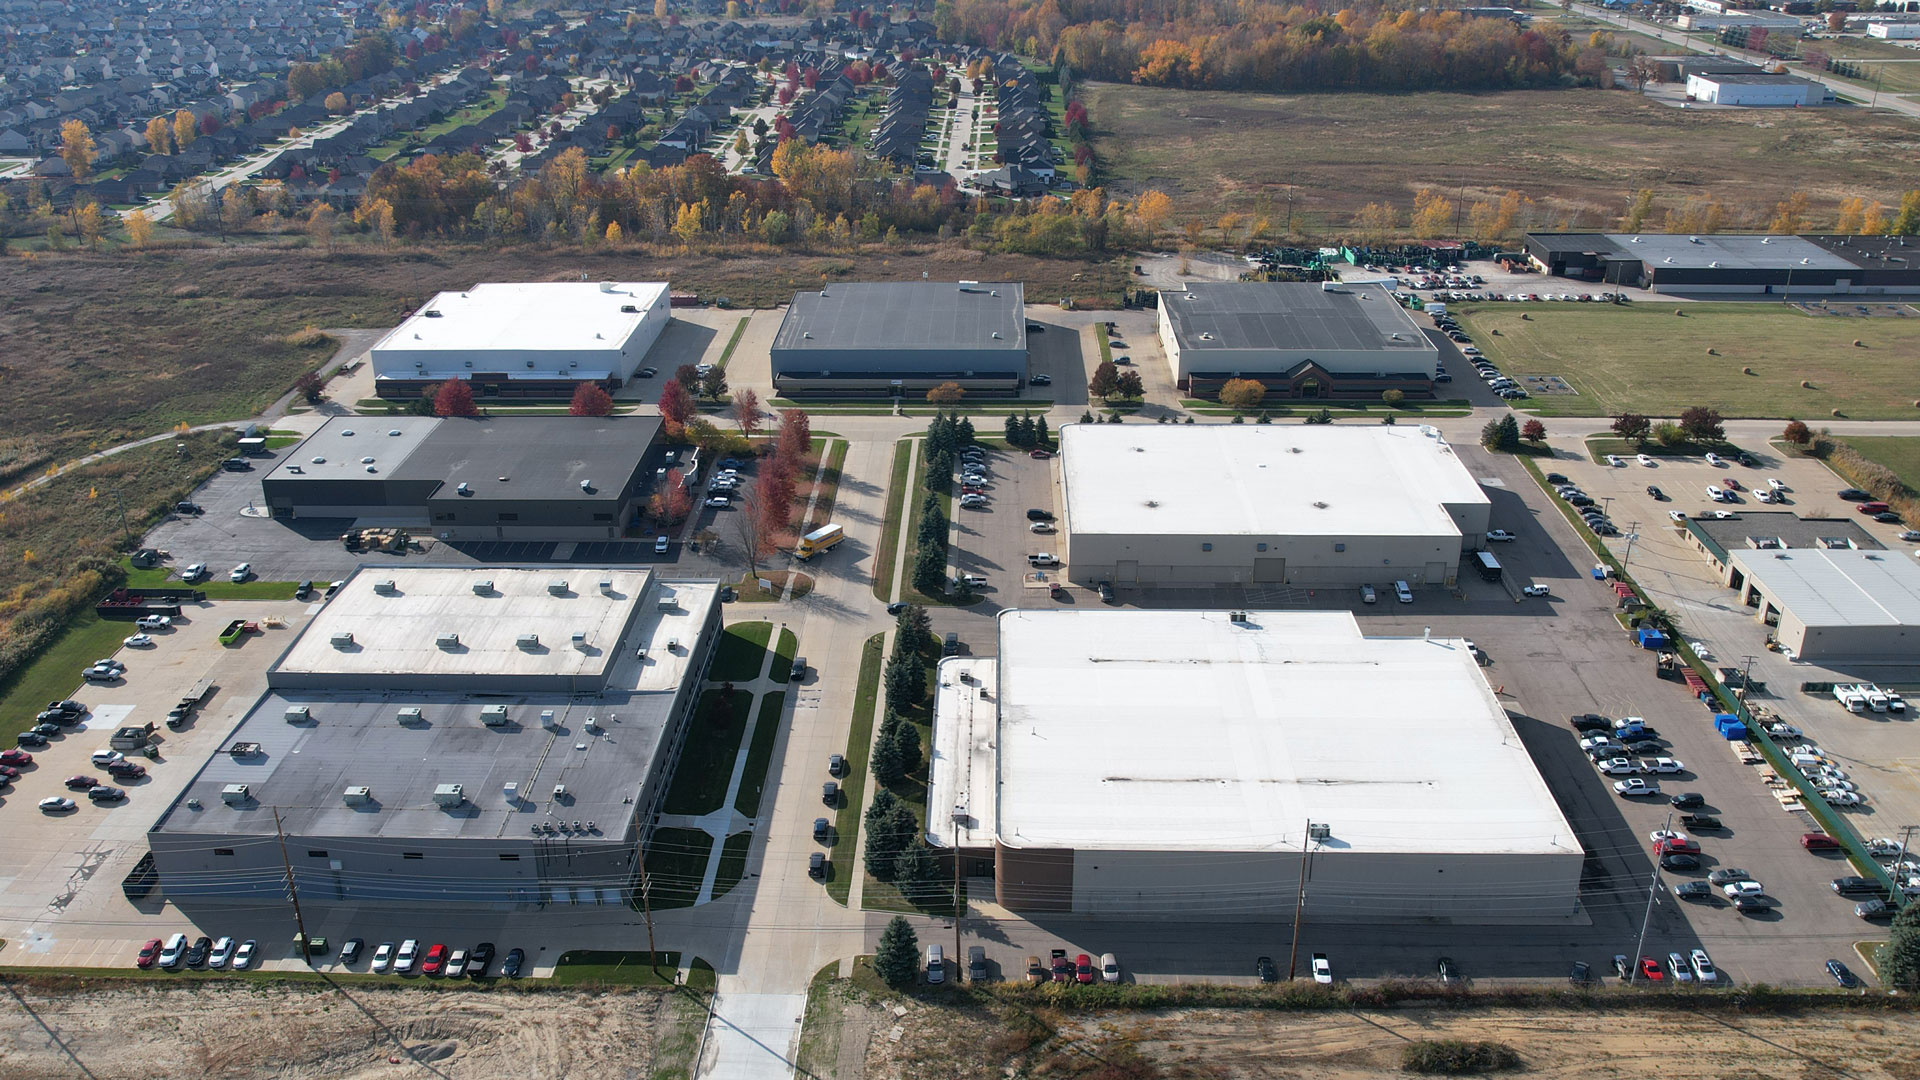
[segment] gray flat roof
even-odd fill
[[[584,501],[618,499],[637,470],[663,426],[660,416],[656,416],[446,418],[407,459],[398,474],[405,479],[438,479],[445,482],[434,498],[454,498],[460,482],[468,482],[471,500]],[[582,490],[581,481],[592,481],[592,491]]]
[[[306,482],[392,478],[442,423],[437,417],[396,417],[342,416],[329,419],[315,432],[285,454],[267,476],[275,481]]]
[[[776,350],[831,349],[854,350],[955,349],[1026,351],[1023,286],[1019,283],[886,282],[882,283],[840,283],[796,294],[771,345]]]
[[[477,699],[429,695],[392,695],[382,700],[276,693],[267,695],[212,757],[155,830],[168,833],[273,834],[275,808],[286,833],[304,838],[357,837],[464,839],[525,838],[534,822],[560,818],[595,822],[603,834],[622,836],[663,734],[673,694],[610,695],[587,703],[563,696]],[[462,784],[465,803],[444,809],[433,799],[436,786]],[[493,703],[509,705],[510,723],[502,728],[481,724],[481,709]],[[248,784],[250,800],[240,807],[223,804],[222,789],[229,784]],[[223,751],[236,742],[259,742],[262,753],[237,760]],[[342,795],[353,786],[369,787],[371,803],[348,806]],[[290,706],[309,706],[314,722],[295,725],[283,717]],[[424,720],[407,726],[396,721],[399,709],[420,708]],[[553,709],[557,728],[544,729],[539,714]],[[584,730],[589,715],[606,724],[595,735]],[[508,782],[516,784],[517,801],[509,805],[504,791]],[[552,789],[563,783],[567,801],[556,802]],[[200,810],[187,808],[188,799],[198,799]]]
[[[1435,351],[1434,345],[1381,283],[1333,283],[1330,290],[1318,283],[1268,282],[1193,282],[1184,292],[1164,291],[1159,295],[1182,350],[1233,350],[1346,351],[1358,350]]]
[[[1656,271],[1663,266],[1699,269],[1815,269],[1840,270],[1859,268],[1855,262],[1802,237],[1787,235],[1740,235],[1718,234],[1696,235],[1644,233],[1640,234],[1532,233],[1529,238],[1558,251],[1579,250],[1637,258]]]
[[[1776,540],[1790,549],[1807,549],[1839,546],[1862,550],[1884,550],[1884,545],[1856,521],[1842,518],[1802,518],[1789,511],[1742,512],[1726,520],[1703,516],[1693,518],[1693,526],[1727,551],[1755,550],[1760,542]]]
[[[1809,627],[1920,626],[1920,569],[1914,558],[1888,551],[1806,549],[1730,551],[1730,558],[1766,596]]]
[[[1694,73],[1691,77],[1718,84],[1742,84],[1759,85],[1774,84],[1811,85],[1809,80],[1786,74],[1761,72],[1755,73]]]

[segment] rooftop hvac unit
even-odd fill
[[[374,584],[374,589],[377,594],[388,595],[394,594],[397,590],[395,581],[391,579],[379,579]]]
[[[437,635],[436,644],[441,649],[457,649],[460,645],[460,640],[458,634],[454,632],[448,632]]]
[[[459,784],[443,784],[436,787],[433,795],[436,805],[449,808],[461,806],[465,801],[463,786]]]
[[[593,489],[593,485],[591,479],[584,479],[579,482],[580,489],[585,493],[592,493]]]
[[[538,634],[520,634],[516,640],[517,646],[524,650],[533,650],[538,649],[540,644]]]
[[[627,305],[622,305],[621,310],[622,313],[638,313],[639,311],[638,307],[634,305],[629,304]]]
[[[955,823],[964,824],[968,817],[966,804],[956,804],[952,813],[951,821]]]
[[[417,707],[406,707],[398,710],[396,716],[396,722],[403,725],[407,725],[422,722],[423,718],[423,711]]]
[[[330,641],[332,646],[338,649],[350,649],[354,644],[354,635],[350,632],[338,632],[331,635]]]
[[[483,708],[481,712],[481,718],[484,725],[489,726],[502,726],[509,722],[508,708],[504,705],[490,705]]]
[[[221,797],[223,802],[228,805],[245,805],[251,798],[249,785],[243,784],[230,784],[224,786],[221,791]]]
[[[599,283],[599,291],[603,293],[613,293],[616,289],[616,283],[609,281],[603,281]]]
[[[285,710],[284,719],[290,723],[305,723],[312,719],[310,706],[290,706]]]
[[[489,579],[475,582],[472,587],[473,593],[477,595],[487,595],[493,592],[493,582]]]
[[[556,784],[553,789],[552,794],[555,799],[563,799],[567,794],[567,789],[565,784]]]
[[[516,804],[518,800],[518,783],[515,781],[508,781],[503,784],[503,795],[506,802],[510,805]]]
[[[612,579],[603,578],[598,581],[598,589],[604,594],[610,594],[613,590],[614,583]]]
[[[370,788],[366,786],[352,786],[345,789],[342,796],[344,804],[351,806],[360,806],[369,804],[371,800]]]
[[[583,631],[577,631],[572,634],[571,639],[573,647],[579,651],[586,651],[588,647],[587,640],[587,634]]]
[[[557,718],[554,710],[551,709],[541,710],[540,718],[540,722],[543,729],[552,730],[557,728]]]
[[[657,599],[657,609],[661,611],[671,611],[676,609],[677,605],[676,594],[671,590],[663,589]]]
[[[570,591],[570,584],[564,579],[552,579],[547,586],[547,590],[551,595],[562,596],[567,595]]]
[[[469,483],[463,481],[458,484],[456,489],[458,494],[464,496],[470,496],[472,493],[471,488]]]

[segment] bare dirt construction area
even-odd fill
[[[1005,988],[969,994],[957,991],[939,1003],[870,989],[869,979],[817,981],[802,1039],[800,1066],[836,1080],[882,1080],[935,1078],[1072,1077],[1094,1080],[1230,1080],[1283,1077],[1304,1080],[1382,1080],[1409,1075],[1401,1068],[1406,1047],[1421,1041],[1485,1041],[1511,1048],[1521,1061],[1519,1075],[1566,1080],[1656,1075],[1706,1078],[1912,1080],[1920,1075],[1910,1049],[1920,1032],[1920,1014],[1837,996],[1820,998],[1807,1007],[1741,1012],[1724,996],[1648,993],[1619,999],[1602,990],[1586,1004],[1577,996],[1551,1000],[1539,1007],[1410,1005],[1393,1008],[1268,1009],[1257,1005],[1126,1010],[1058,1007],[1074,993],[1063,987]]]
[[[1209,221],[1224,210],[1255,213],[1281,231],[1291,189],[1294,231],[1336,236],[1349,232],[1362,206],[1376,201],[1397,208],[1403,229],[1416,191],[1425,186],[1468,203],[1512,188],[1533,201],[1520,225],[1529,228],[1610,228],[1635,191],[1649,187],[1657,194],[1651,226],[1692,197],[1715,197],[1726,207],[1726,231],[1763,228],[1778,202],[1801,188],[1811,197],[1811,229],[1828,227],[1839,200],[1857,195],[1897,209],[1902,191],[1913,186],[1910,163],[1920,158],[1920,131],[1908,120],[1851,108],[1680,110],[1624,90],[1576,89],[1467,93],[1281,95],[1183,90],[1084,82],[1079,89],[1096,129],[1097,181],[1129,197],[1149,185],[1174,195],[1177,211]]]
[[[197,1080],[382,1080],[403,1077],[619,1078],[683,1076],[704,1011],[689,995],[625,989],[506,992],[448,986],[428,988],[353,984],[337,989],[320,985],[229,982],[166,987],[98,983],[81,990],[41,990],[14,977],[0,1021],[0,1075],[15,1080],[85,1076]]]

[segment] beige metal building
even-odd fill
[[[1899,552],[1812,548],[1806,549],[1737,550],[1730,553],[1729,582],[1764,622],[1775,626],[1774,637],[1798,659],[1817,662],[1838,661],[1920,662],[1920,566]]]
[[[1483,547],[1491,502],[1445,440],[1432,427],[1256,425],[1157,426],[1072,424],[1060,430],[1067,577],[1076,582],[1150,587],[1249,584],[1336,586],[1444,585],[1455,581],[1463,551]]]

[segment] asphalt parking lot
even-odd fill
[[[953,513],[953,567],[956,574],[985,576],[987,584],[976,588],[987,600],[975,607],[990,615],[1002,608],[1097,602],[1096,596],[1070,586],[1062,599],[1050,599],[1046,588],[1026,589],[1023,577],[1034,569],[1026,561],[1029,554],[1045,552],[1065,557],[1060,534],[1033,534],[1026,512],[1031,507],[1057,514],[1054,458],[1036,459],[1019,449],[989,449],[986,456],[990,482],[984,487],[990,502],[980,508],[956,508]],[[1055,568],[1046,571],[1049,580],[1065,577]]]

